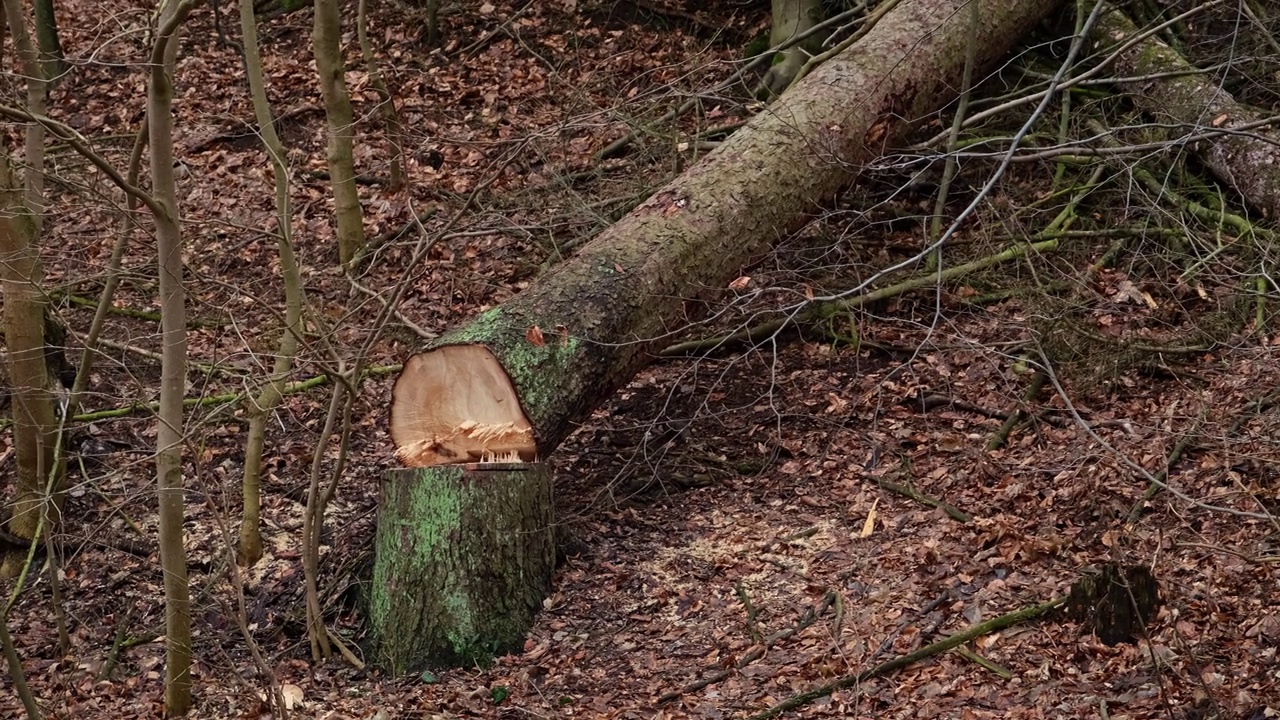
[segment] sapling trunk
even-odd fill
[[[185,500],[182,470],[183,418],[187,355],[185,292],[183,281],[182,241],[173,158],[172,76],[175,70],[180,26],[196,0],[162,0],[148,83],[147,112],[151,150],[151,174],[155,197],[163,211],[154,216],[157,249],[161,319],[162,364],[157,429],[156,469],[159,512],[159,545],[165,592],[166,617],[165,636],[166,655],[164,697],[167,716],[185,715],[191,704],[191,615],[183,529]]]
[[[267,422],[282,399],[286,381],[296,355],[302,330],[302,313],[305,302],[303,286],[292,239],[292,217],[285,149],[274,127],[274,120],[266,93],[252,0],[239,0],[247,76],[259,132],[273,169],[278,231],[278,250],[286,302],[285,323],[269,379],[262,386],[257,396],[248,402],[249,428],[246,445],[242,485],[243,509],[239,535],[239,561],[251,565],[263,556],[260,511],[261,489],[261,468]]]
[[[337,0],[314,0],[313,48],[325,110],[328,130],[327,160],[333,196],[339,259],[344,266],[351,262],[365,242],[362,213],[355,181],[354,160],[354,115],[344,76],[344,64],[341,49],[341,21]]]

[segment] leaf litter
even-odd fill
[[[303,630],[300,532],[306,473],[315,452],[331,463],[337,447],[314,447],[326,401],[318,390],[288,396],[277,414],[263,465],[267,558],[246,572],[246,619],[296,717],[740,717],[1000,614],[1063,594],[1084,569],[1117,560],[1151,566],[1167,604],[1139,644],[1109,647],[1058,617],[984,636],[968,648],[1010,673],[1005,679],[953,652],[823,698],[793,713],[805,717],[1093,718],[1104,705],[1113,717],[1245,717],[1262,707],[1278,708],[1280,614],[1275,599],[1280,537],[1274,523],[1210,510],[1161,493],[1134,524],[1127,519],[1148,483],[1124,458],[1153,473],[1200,417],[1200,443],[1168,470],[1169,482],[1188,497],[1237,511],[1275,511],[1280,478],[1275,408],[1256,408],[1260,388],[1276,387],[1280,371],[1269,344],[1235,346],[1196,361],[1194,381],[1128,372],[1083,407],[1097,435],[1084,433],[1052,395],[1036,403],[1034,421],[998,451],[983,446],[1026,387],[998,352],[1027,310],[1014,301],[979,313],[956,310],[938,333],[908,319],[917,308],[896,301],[860,317],[860,339],[886,347],[946,349],[910,353],[803,338],[724,358],[664,362],[641,373],[557,452],[559,510],[573,540],[523,654],[497,658],[492,666],[393,678],[342,663],[311,664]],[[768,25],[761,9],[705,10],[694,3],[489,4],[453,13],[444,50],[425,49],[412,14],[383,10],[374,21],[383,66],[399,89],[414,189],[404,198],[376,184],[361,187],[370,237],[393,231],[432,203],[456,213],[474,189],[491,183],[459,232],[433,247],[401,309],[437,335],[528,285],[543,264],[608,224],[608,214],[667,175],[652,144],[629,159],[595,165],[591,158],[668,89],[709,87],[738,52],[707,33],[708,20],[746,38]],[[85,461],[60,540],[73,649],[60,658],[45,583],[20,598],[10,622],[33,691],[54,717],[158,717],[163,673],[163,596],[156,560],[148,451],[155,432],[145,416],[92,425],[77,451]],[[191,18],[177,80],[179,142],[193,179],[184,185],[192,300],[191,356],[210,367],[191,374],[193,388],[216,393],[263,369],[280,321],[259,300],[278,297],[268,165],[254,139],[239,58],[219,42],[207,6]],[[236,515],[243,429],[238,408],[191,408],[187,539],[195,596],[197,718],[262,717],[269,711],[229,606],[224,536],[216,517]],[[294,12],[263,24],[269,89],[296,172],[297,233],[313,308],[336,326],[335,345],[358,348],[373,301],[354,292],[332,267],[331,201],[323,178],[323,119],[309,62],[309,15]],[[141,116],[144,8],[59,3],[68,52],[97,54],[54,92],[50,111],[90,137],[128,136]],[[352,455],[322,540],[330,627],[355,648],[364,637],[355,598],[370,547],[379,474],[394,462],[384,423],[390,376],[372,380],[357,403]],[[84,184],[55,185],[45,262],[50,286],[91,295],[110,249],[113,208],[87,173]],[[105,335],[115,340],[92,381],[100,408],[155,398],[158,369],[130,347],[158,351],[153,324],[116,315]],[[353,69],[361,171],[378,176],[388,155],[376,119],[376,94]],[[130,255],[118,306],[153,312],[154,278],[143,232]],[[1142,323],[1152,295],[1117,274],[1102,328]],[[390,288],[413,248],[408,239],[390,242],[362,283]],[[909,485],[974,516],[968,524],[884,488],[885,481]],[[398,362],[421,338],[398,330],[372,350],[378,365]],[[752,287],[773,288],[785,271],[765,266],[750,273]],[[57,155],[59,176],[78,178],[77,159]],[[74,328],[86,326],[90,310],[60,308]],[[0,713],[16,716],[21,708],[6,685]],[[72,17],[110,17],[122,34]],[[303,356],[297,379],[320,372],[315,358]],[[103,148],[117,162],[129,152],[122,139]],[[741,110],[726,102],[716,122]]]

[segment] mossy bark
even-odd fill
[[[551,469],[543,463],[448,465],[386,472],[380,501],[372,583],[368,595],[368,620],[377,663],[392,673],[401,674],[435,666],[469,666],[486,663],[497,655],[518,651],[550,588],[555,559]]]
[[[1120,84],[1141,110],[1157,122],[1180,128],[1185,135],[1197,135],[1219,129],[1225,134],[1189,143],[1188,147],[1220,181],[1239,192],[1249,206],[1270,220],[1280,217],[1280,133],[1263,123],[1269,115],[1236,101],[1210,73],[1202,73],[1168,45],[1151,36],[1120,54],[1114,64],[1114,75],[1142,79]],[[1093,40],[1102,48],[1131,40],[1140,30],[1122,13],[1112,7],[1100,17],[1093,32]],[[1231,131],[1248,126],[1248,131]]]
[[[815,70],[715,150],[522,293],[426,348],[473,343],[489,348],[510,376],[524,412],[533,427],[541,457],[545,457],[594,409],[656,356],[657,352],[750,264],[763,258],[777,242],[854,178],[862,164],[891,147],[913,122],[923,122],[960,87],[970,36],[966,0],[904,0],[859,41]],[[1055,1],[983,0],[977,59],[980,70],[998,61],[1022,35],[1057,5]]]
[[[777,46],[797,35],[808,31],[823,20],[823,4],[821,0],[772,0],[771,6],[772,22],[770,40],[771,46]],[[823,36],[815,36],[801,44],[783,51],[776,57],[761,84],[772,95],[781,94],[792,82],[809,58],[822,50]]]

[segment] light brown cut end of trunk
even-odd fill
[[[477,345],[448,346],[412,356],[406,363],[393,389],[390,428],[398,459],[410,467],[479,462],[534,461],[538,453],[532,426],[524,415],[512,383],[496,358],[487,348]]]

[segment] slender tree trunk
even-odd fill
[[[367,0],[359,0],[357,18],[357,35],[363,59],[369,74],[371,84],[379,96],[379,108],[392,152],[390,164],[390,189],[396,193],[405,186],[405,174],[403,156],[403,136],[394,98],[380,70],[367,33]]]
[[[797,35],[807,31],[823,20],[823,0],[772,0],[771,8],[772,12],[771,22],[770,45],[777,46]],[[781,52],[774,60],[762,83],[762,90],[774,95],[782,93],[788,87],[809,58],[821,49],[822,37],[815,37]]]
[[[239,536],[239,560],[246,565],[256,562],[263,555],[260,524],[260,479],[266,427],[270,414],[281,402],[284,385],[296,354],[302,330],[302,314],[304,303],[303,285],[292,239],[292,217],[285,149],[274,127],[274,121],[265,89],[252,0],[240,0],[240,14],[247,74],[259,132],[273,169],[278,228],[278,249],[286,301],[285,325],[270,377],[249,405],[250,424],[246,445],[242,490],[244,506]]]
[[[439,15],[439,6],[440,0],[427,0],[427,41],[428,47],[434,48],[438,46],[440,42]]]
[[[14,500],[9,514],[8,533],[34,543],[44,500],[44,488],[55,461],[54,437],[57,429],[53,396],[46,370],[44,333],[44,295],[39,286],[41,274],[34,219],[24,205],[20,186],[16,181],[7,155],[0,155],[0,260],[0,277],[3,281],[3,304],[9,380],[12,384],[11,402],[14,424],[14,442],[17,468]],[[0,574],[11,577],[19,574],[25,561],[24,547],[9,547],[0,566]]]
[[[44,116],[47,94],[47,83],[38,52],[31,41],[21,0],[4,0],[6,18],[26,77],[27,94],[27,110],[34,115]],[[40,123],[32,122],[27,124],[24,143],[25,165],[24,173],[25,203],[33,215],[37,234],[41,225],[41,217],[44,211],[43,194],[44,179],[43,172],[45,129]]]
[[[155,197],[165,212],[155,215],[161,313],[162,362],[158,419],[156,463],[159,516],[159,543],[166,601],[166,640],[165,709],[168,716],[181,716],[191,708],[191,615],[183,532],[185,500],[182,469],[183,417],[187,354],[186,322],[181,229],[173,161],[172,79],[178,50],[180,26],[195,1],[161,0],[159,26],[151,58],[147,108],[151,154],[151,173]]]
[[[10,678],[18,695],[21,699],[27,714],[28,720],[42,720],[42,714],[36,701],[25,680],[25,675],[21,666],[21,661],[8,628],[8,619],[6,613],[5,617],[0,617],[0,643],[9,668]]]
[[[66,67],[56,19],[54,0],[34,0],[35,31],[40,55],[40,61],[44,71],[43,80],[56,81],[65,71]]]
[[[25,128],[23,180],[20,184],[14,175],[8,155],[0,156],[0,204],[4,214],[0,252],[0,273],[4,281],[4,311],[15,424],[15,441],[18,467],[15,500],[10,514],[9,533],[35,543],[42,513],[47,523],[57,522],[61,481],[56,445],[57,424],[54,409],[55,399],[46,363],[45,312],[44,294],[39,287],[41,276],[38,240],[43,201],[44,127],[32,121]],[[34,114],[44,115],[45,87],[36,53],[27,30],[26,20],[20,0],[4,0],[4,12],[27,82],[27,110]],[[0,575],[16,575],[25,559],[25,553],[6,552],[0,563]],[[46,486],[54,490],[54,497],[45,497]]]
[[[328,130],[328,159],[330,179],[335,201],[335,214],[339,259],[344,266],[351,262],[365,242],[361,207],[355,182],[354,159],[354,123],[352,107],[344,76],[344,65],[341,47],[341,21],[337,0],[314,0],[313,48],[326,115]]]

